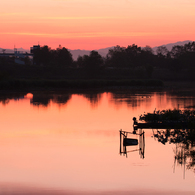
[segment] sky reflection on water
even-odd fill
[[[0,191],[8,189],[13,189],[13,195],[18,190],[35,192],[42,194],[46,193],[45,189],[50,189],[51,194],[56,192],[64,194],[100,193],[107,194],[119,194],[123,193],[144,194],[164,194],[179,194],[178,191],[182,194],[190,194],[195,192],[194,181],[195,179],[193,169],[185,170],[185,179],[183,179],[184,169],[183,165],[174,167],[174,156],[175,144],[169,144],[164,145],[155,140],[151,130],[145,130],[146,139],[145,158],[141,159],[138,152],[133,152],[128,154],[128,158],[119,155],[119,128],[128,131],[132,131],[133,117],[138,117],[145,112],[153,112],[156,107],[157,110],[178,108],[178,103],[180,108],[188,106],[193,106],[195,101],[193,97],[186,97],[174,96],[165,92],[143,92],[145,93],[124,91],[115,93],[77,93],[73,94],[69,93],[49,93],[19,94],[14,99],[14,95],[4,96],[0,101],[0,122],[1,126],[0,137]]]

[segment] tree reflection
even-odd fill
[[[71,98],[72,95],[70,94],[65,94],[61,95],[54,95],[53,98],[52,102],[53,100],[53,102],[61,105],[62,104],[63,105],[67,104],[67,103]]]
[[[68,93],[63,94],[59,93],[61,94],[45,93],[35,93],[34,92],[33,97],[30,101],[30,103],[34,105],[35,106],[41,106],[39,105],[46,107],[47,107],[51,101],[60,105],[63,104],[63,105],[67,104],[67,102],[71,99],[72,95]]]
[[[175,163],[177,163],[177,164],[185,167],[185,165],[187,169],[193,169],[194,173],[195,171],[195,145],[193,143],[189,143],[183,144],[185,143],[181,143],[176,145],[176,149],[174,150],[175,158]]]
[[[4,105],[8,104],[10,101],[11,100],[17,100],[24,99],[24,96],[28,93],[25,92],[21,93],[23,92],[17,93],[12,92],[8,93],[1,93],[0,96],[0,102]]]
[[[35,91],[37,92],[33,92],[32,98],[30,99],[30,103],[34,106],[42,106],[47,107],[50,103],[51,101],[59,105],[63,105],[67,104],[70,99],[71,99],[73,92],[58,92],[40,91]],[[75,93],[84,96],[90,103],[92,107],[98,106],[98,103],[101,101],[102,97],[102,92],[85,92],[81,93]],[[10,93],[0,94],[0,102],[4,105],[8,104],[10,100],[14,99],[15,100],[23,99],[24,97],[27,93],[25,92],[23,93]]]
[[[98,104],[100,101],[102,97],[102,93],[86,93],[82,95],[89,100],[92,107],[98,106]]]
[[[32,100],[31,98],[30,103],[34,105],[34,106],[38,106],[41,105],[47,107],[49,105],[50,101],[51,98],[52,100],[52,96],[40,94],[41,95],[37,94],[34,94]]]
[[[189,159],[189,161],[187,167],[189,169],[193,168],[195,172],[195,167],[194,169],[195,165],[195,148],[194,148],[189,151],[188,149],[187,156]]]
[[[48,93],[35,93],[34,92],[33,97],[30,102],[35,106],[37,106],[41,105],[47,107],[51,101],[58,104],[59,105],[64,105],[68,103],[68,102],[71,98],[73,93],[68,93],[70,92],[64,93],[52,93],[46,92]],[[92,92],[87,92],[79,94],[81,95],[88,99],[93,107],[98,105],[98,104],[102,97],[102,93]]]
[[[174,164],[178,163],[177,164],[185,167],[185,165],[187,169],[193,169],[195,172],[195,141],[194,143],[195,137],[195,129],[171,129],[173,130],[168,129],[166,130],[153,130],[154,139],[159,140],[157,141],[165,145],[167,143],[171,143],[175,144],[176,147],[174,151]]]
[[[50,92],[44,91],[46,92],[42,92],[38,91],[40,92],[34,92],[32,96],[32,98],[30,98],[30,103],[35,106],[42,106],[47,107],[51,101],[60,105],[62,104],[63,105],[67,104],[67,102],[71,99],[72,95],[72,93],[64,93]],[[10,101],[11,100],[18,100],[26,98],[24,97],[29,93],[23,92],[16,93],[12,92],[10,93],[4,93],[0,94],[0,103],[2,103],[4,105],[8,104]]]
[[[151,95],[150,93],[145,93],[137,94],[136,92],[122,91],[120,92],[118,92],[112,93],[112,102],[113,100],[116,105],[121,105],[119,104],[125,103],[129,106],[135,107],[139,107],[140,106],[142,102],[144,102],[148,104],[152,102]]]

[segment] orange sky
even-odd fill
[[[116,45],[125,46],[130,45],[134,43],[140,46],[150,45],[151,47],[173,42],[188,40],[195,41],[195,27],[194,23],[195,19],[195,0],[134,0],[58,0],[7,0],[0,3],[0,48],[5,48],[22,47],[27,49],[34,44],[47,45],[55,49],[60,44],[65,47],[71,49],[97,49]]]

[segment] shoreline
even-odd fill
[[[83,79],[73,80],[68,79],[66,80],[58,80],[40,79],[36,80],[32,79],[26,80],[28,79],[13,79],[11,80],[4,80],[0,81],[0,90],[17,90],[24,89],[22,90],[43,89],[90,89],[94,89],[115,88],[126,88],[153,87],[158,87],[162,88],[165,84],[160,80],[156,80],[132,79],[115,80],[99,79],[95,79],[81,80]]]
[[[1,94],[8,93],[18,93],[22,92],[30,93],[38,91],[45,91],[62,92],[62,91],[70,93],[81,93],[84,91],[88,91],[97,93],[98,92],[105,92],[133,90],[134,91],[160,91],[164,91],[172,93],[182,93],[185,95],[189,93],[195,96],[195,81],[166,81],[151,79],[134,79],[112,80],[101,79],[85,80],[80,79],[76,80],[69,80],[71,79],[64,80],[60,80],[32,79],[26,80],[28,79],[14,79],[10,80],[0,80],[0,90]]]

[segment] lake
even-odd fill
[[[168,143],[163,144],[156,139],[154,135],[155,130],[149,129],[141,130],[145,132],[145,139],[144,156],[140,153],[138,145],[134,146],[127,146],[128,154],[120,154],[120,139],[119,130],[133,132],[133,117],[138,118],[142,114],[156,110],[171,109],[177,108],[182,109],[188,108],[192,109],[195,104],[195,95],[184,91],[182,93],[170,91],[139,91],[127,89],[110,92],[52,92],[42,91],[30,93],[14,93],[4,94],[0,99],[0,194],[95,194],[195,194],[195,176],[194,167],[188,167],[189,158],[183,163],[176,160],[175,156],[178,150],[182,148],[181,144]],[[139,139],[139,135],[132,135],[133,138]]]

